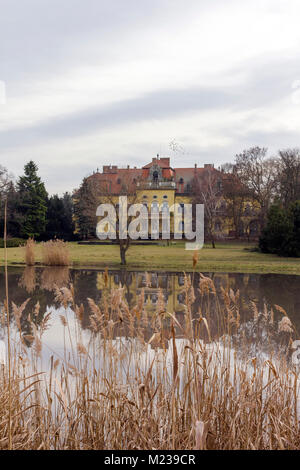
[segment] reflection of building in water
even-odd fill
[[[109,273],[108,280],[105,282],[105,275],[102,271],[97,273],[97,290],[100,298],[105,287],[109,289],[116,289],[121,285],[124,289],[124,294],[128,303],[131,307],[135,306],[143,289],[144,291],[144,306],[149,313],[153,313],[157,311],[159,295],[161,289],[166,306],[166,310],[178,314],[184,314],[186,302],[184,288],[184,273],[175,272],[129,272],[125,270],[123,271],[113,271]],[[218,301],[222,301],[222,289],[228,290],[232,289],[235,292],[240,291],[239,301],[239,305],[241,317],[245,319],[253,314],[250,305],[250,300],[256,302],[259,309],[263,310],[263,305],[265,301],[270,305],[272,302],[262,294],[262,289],[261,276],[254,274],[220,273],[208,273],[207,275],[213,280],[218,296]],[[199,289],[200,273],[194,273],[193,278],[195,297],[193,308],[194,314],[201,307],[202,313],[205,314],[204,296],[200,294]],[[211,295],[210,308],[214,299]]]
[[[109,298],[108,289],[117,289],[121,283],[126,301],[131,308],[136,307],[141,293],[144,289],[144,300],[145,308],[150,315],[158,312],[159,294],[160,288],[166,305],[166,310],[171,313],[175,312],[180,323],[184,321],[185,304],[184,281],[184,273],[174,272],[132,272],[124,270],[110,271],[107,276],[97,270],[85,269],[69,269],[63,268],[30,269],[10,268],[9,273],[10,298],[18,307],[30,297],[22,316],[22,329],[25,334],[32,334],[27,319],[29,314],[34,311],[37,301],[41,307],[36,322],[37,326],[42,320],[49,309],[55,313],[60,306],[55,299],[55,294],[52,290],[54,282],[60,286],[67,286],[70,280],[74,287],[75,304],[84,306],[84,312],[81,324],[82,328],[90,328],[90,321],[91,311],[87,299],[92,298],[98,306],[104,298]],[[283,306],[298,332],[300,329],[300,291],[299,287],[300,276],[266,274],[262,275],[235,273],[206,273],[214,282],[217,292],[218,302],[222,302],[222,288],[240,292],[239,303],[241,323],[253,318],[253,313],[250,306],[250,301],[255,301],[259,311],[263,311],[264,303],[273,308],[275,304]],[[193,280],[195,295],[195,301],[192,307],[192,313],[196,319],[200,311],[206,318],[210,318],[213,328],[217,323],[213,295],[208,299],[199,292],[200,273],[194,273]],[[0,272],[0,299],[0,303],[5,297],[5,291],[4,272]],[[12,314],[11,321],[15,322]]]
[[[117,289],[120,284],[125,287],[125,296],[130,306],[135,305],[143,289],[144,291],[144,306],[149,313],[156,311],[160,291],[162,292],[164,301],[166,305],[166,310],[170,312],[184,313],[184,303],[185,297],[182,291],[184,283],[184,277],[183,273],[161,273],[157,272],[151,273],[117,271],[119,272],[110,273],[109,278],[109,282],[107,286],[110,289]],[[105,273],[97,273],[97,287],[101,292],[105,285]]]

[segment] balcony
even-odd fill
[[[150,180],[152,181],[147,180],[149,181],[141,181],[137,182],[137,187],[140,189],[163,189],[176,189],[176,185],[175,181],[171,181],[167,180],[163,181],[156,181]]]

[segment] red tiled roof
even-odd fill
[[[159,165],[162,169],[163,178],[170,179],[174,178],[177,184],[177,190],[182,193],[186,184],[190,184],[195,176],[205,173],[210,168],[215,172],[222,174],[213,167],[195,168],[170,168],[170,158],[153,158],[152,162],[140,168],[119,168],[116,166],[105,166],[103,169],[103,173],[95,173],[88,178],[95,178],[99,181],[105,181],[109,182],[111,194],[119,194],[122,187],[122,182],[128,185],[134,184],[139,180],[146,180],[149,176],[149,169],[155,164]],[[182,177],[184,183],[178,183]]]
[[[152,167],[154,163],[162,168],[170,168],[170,158],[162,158],[156,159],[158,158],[153,158],[151,163],[147,164],[148,165],[143,166],[143,169],[146,169]]]

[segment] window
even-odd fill
[[[166,199],[169,197],[166,195],[164,195],[163,198]]]
[[[119,177],[117,180],[117,184],[121,185],[119,184],[121,184],[121,179]]]
[[[153,199],[157,199],[157,195],[153,195]]]
[[[146,199],[149,197],[147,195],[143,195],[143,198]]]
[[[184,230],[184,221],[180,221],[178,225],[178,228],[179,232],[183,232]]]
[[[179,181],[180,184],[183,184],[184,183],[184,179],[181,177]]]

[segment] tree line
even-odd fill
[[[218,226],[218,220],[226,218],[231,220],[235,238],[250,236],[253,220],[257,225],[257,238],[259,237],[259,246],[262,251],[293,256],[300,256],[300,229],[299,225],[300,187],[300,148],[280,150],[275,156],[269,156],[267,147],[252,147],[235,156],[234,162],[225,164],[217,171],[211,167],[207,168],[194,179],[191,186],[191,199],[197,203],[204,203],[206,239],[211,241],[214,247],[216,240],[223,237],[222,228]],[[24,166],[24,173],[16,182],[6,168],[0,167],[0,228],[3,234],[4,220],[4,201],[7,200],[7,223],[9,237],[24,238],[32,237],[38,240],[58,238],[65,240],[87,239],[95,237],[96,222],[96,210],[103,191],[109,196],[109,188],[102,188],[94,178],[83,178],[80,187],[72,195],[67,192],[61,197],[57,195],[49,196],[41,179],[38,175],[38,167],[32,160]],[[133,194],[132,181],[122,181],[122,194]],[[76,218],[76,231],[74,224]]]
[[[235,156],[234,163],[224,164],[218,172],[208,167],[201,175],[196,177],[193,184],[193,198],[195,202],[203,203],[205,208],[205,226],[207,238],[211,241],[214,248],[216,239],[222,238],[222,230],[218,230],[217,222],[221,216],[229,218],[232,222],[235,238],[240,238],[241,235],[250,237],[251,224],[256,223],[260,251],[296,256],[300,256],[299,223],[298,209],[300,202],[300,148],[280,150],[276,156],[268,156],[268,148],[252,147]]]
[[[38,175],[38,167],[33,161],[29,161],[24,168],[24,174],[15,182],[13,177],[6,168],[0,166],[0,229],[2,234],[4,230],[4,205],[7,200],[7,233],[10,238],[20,238],[22,239],[33,238],[37,240],[46,240],[56,238],[66,240],[72,240],[77,237],[74,235],[73,204],[72,195],[67,192],[61,197],[57,195],[49,196],[41,179]]]

